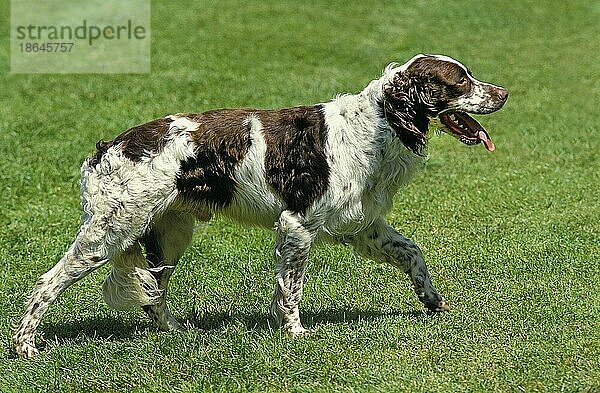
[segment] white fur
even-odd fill
[[[328,138],[326,144],[326,151],[331,171],[328,190],[316,208],[325,210],[324,231],[334,237],[342,237],[356,233],[372,224],[374,220],[387,212],[391,207],[391,199],[400,184],[404,183],[418,165],[420,158],[404,147],[378,115],[378,109],[364,91],[359,94],[341,96],[324,106],[325,121],[328,126]]]
[[[180,131],[184,131],[191,132],[197,130],[199,126],[199,124],[195,122],[190,120],[182,115],[178,114],[174,115],[169,115],[165,117],[173,121],[170,125],[171,133],[175,129]]]
[[[255,116],[249,116],[244,122],[250,125],[250,133],[251,145],[246,155],[235,171],[235,179],[237,183],[237,189],[236,196],[230,205],[222,213],[242,222],[256,224],[272,228],[278,217],[282,204],[281,200],[272,192],[267,184],[265,176],[265,156],[267,148],[263,134],[261,121]]]
[[[103,297],[107,304],[118,310],[124,310],[136,306],[141,306],[155,304],[160,299],[161,293],[155,278],[148,269],[148,265],[139,245],[137,244],[131,246],[128,250],[120,254],[113,259],[113,268],[102,284],[102,291]]]
[[[472,93],[466,97],[462,97],[456,101],[456,106],[461,108],[464,111],[473,113],[484,114],[490,113],[495,111],[499,108],[491,106],[486,106],[486,103],[490,102],[491,97],[490,92],[494,89],[501,89],[500,87],[490,84],[475,80],[473,83]]]
[[[154,216],[160,213],[169,206],[177,195],[175,176],[179,170],[181,161],[192,157],[194,153],[189,133],[171,134],[162,152],[157,156],[137,164],[123,157],[119,145],[113,146],[103,155],[99,164],[94,167],[84,164],[81,171],[82,180],[81,187],[83,216],[80,232],[85,232],[87,240],[95,250],[109,258],[117,252],[126,250],[145,231]]]

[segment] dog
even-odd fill
[[[46,310],[66,288],[107,262],[112,262],[112,270],[102,284],[103,297],[110,306],[120,310],[140,305],[162,330],[182,329],[182,325],[172,316],[166,302],[168,281],[178,261],[191,241],[195,221],[208,221],[216,213],[247,223],[273,228],[276,233],[276,278],[271,310],[285,333],[295,337],[307,332],[300,322],[299,305],[302,296],[305,268],[311,247],[316,240],[347,244],[365,258],[388,263],[406,272],[420,301],[433,313],[449,310],[448,303],[433,286],[420,248],[386,223],[385,216],[391,209],[393,195],[411,176],[424,160],[430,121],[436,118],[443,130],[469,145],[482,144],[491,152],[495,146],[486,130],[468,114],[488,114],[500,109],[509,97],[506,89],[475,79],[469,69],[454,59],[440,55],[417,55],[404,64],[390,63],[379,79],[373,80],[358,94],[340,95],[328,103],[276,110],[228,109],[170,115],[127,130],[109,142],[99,141],[95,154],[85,161],[81,169],[81,199],[83,211],[80,228],[72,245],[56,265],[39,278],[27,302],[24,316],[14,332],[13,345],[17,356],[29,358],[38,353],[35,344],[35,332]]]

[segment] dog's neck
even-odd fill
[[[390,110],[390,108],[398,104],[386,102],[386,97],[384,91],[386,85],[390,79],[390,75],[387,71],[381,78],[371,81],[358,95],[360,99],[364,99],[370,102],[378,115],[387,126],[394,131],[395,134],[409,150],[418,155],[425,156],[424,152],[426,147],[426,135],[428,130],[429,122],[428,116],[417,108],[413,113],[405,113],[400,118],[398,110]],[[411,123],[411,130],[406,129],[407,121]]]

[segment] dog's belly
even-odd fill
[[[267,188],[263,188],[259,187],[255,184],[240,184],[230,205],[221,210],[221,213],[237,222],[245,224],[256,225],[272,229],[275,225],[283,208],[281,201]]]
[[[354,235],[370,226],[373,222],[391,209],[392,203],[392,197],[399,186],[395,183],[357,192],[347,192],[330,187],[324,196],[318,200],[306,211],[301,213],[306,218],[312,221],[311,216],[321,222],[320,226],[325,237],[342,238]],[[243,224],[256,225],[271,229],[275,228],[281,213],[287,207],[280,197],[261,179],[256,178],[251,181],[239,181],[236,190],[235,195],[230,204],[216,211],[235,221]]]

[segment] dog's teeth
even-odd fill
[[[460,138],[461,142],[462,142],[468,145],[473,145],[477,143],[478,143],[478,141],[466,138],[464,136]]]

